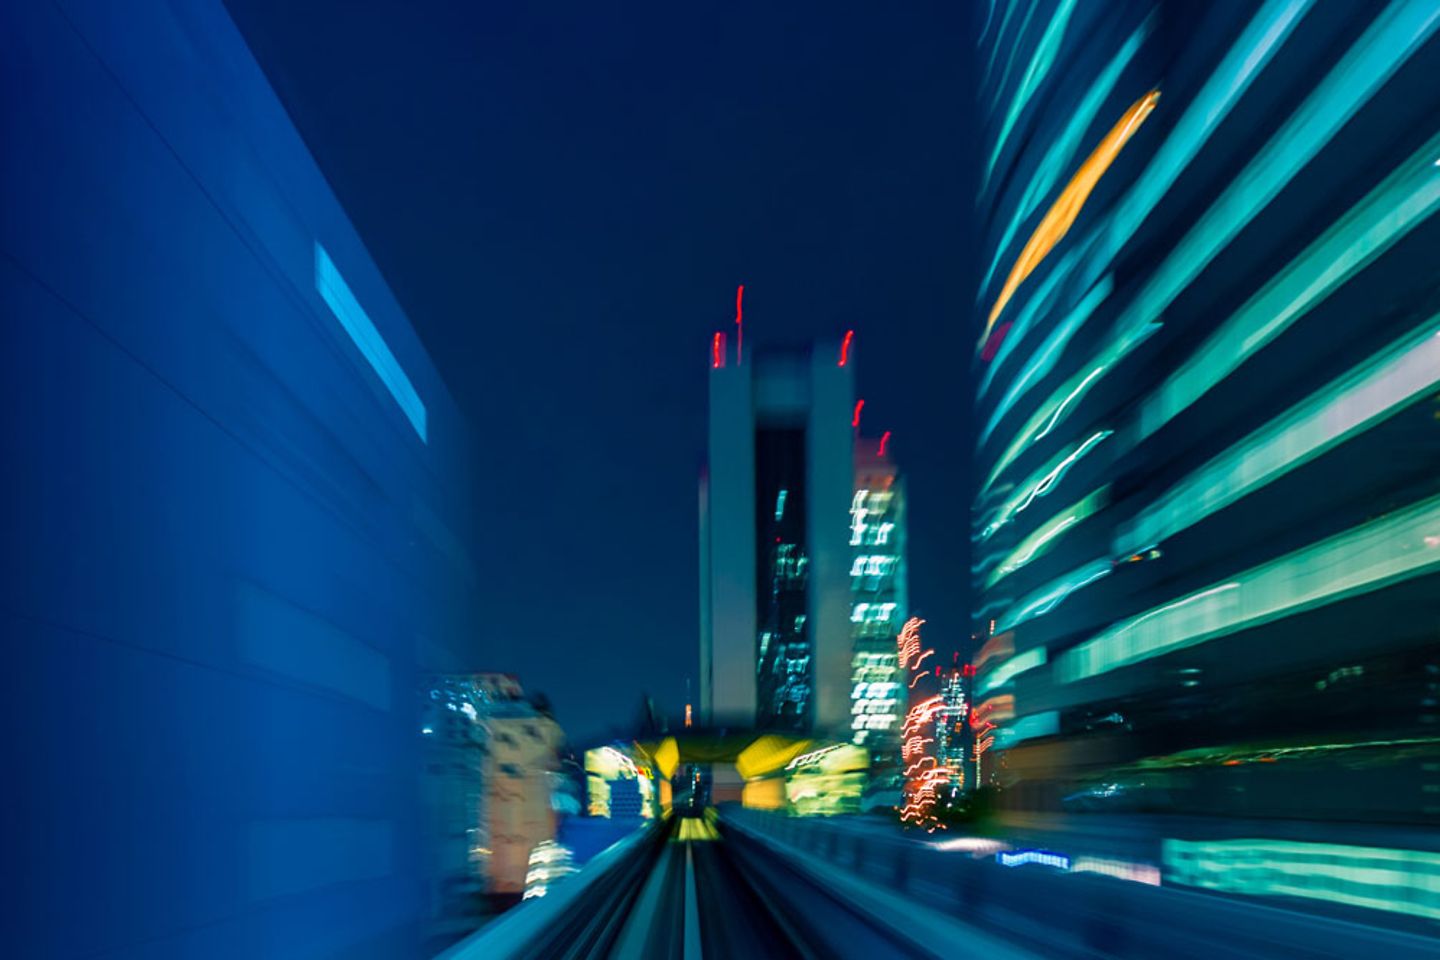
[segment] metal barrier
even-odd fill
[[[970,926],[1050,957],[1109,956],[1127,958],[1167,957],[1206,960],[1228,955],[1267,956],[1426,958],[1440,955],[1440,939],[1420,933],[1369,926],[1362,916],[1332,917],[1178,887],[1158,886],[1160,874],[1153,866],[1106,859],[1071,857],[1053,851],[1004,849],[995,839],[936,836],[918,839],[882,824],[846,819],[796,818],[770,812],[735,808],[723,811],[721,821],[784,852],[833,865],[927,907],[946,912]]]
[[[638,890],[656,858],[667,823],[641,828],[595,856],[578,872],[555,885],[546,896],[526,900],[480,930],[439,954],[434,960],[518,960],[560,954],[565,945],[581,942],[592,944],[600,955],[616,938]]]

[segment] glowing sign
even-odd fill
[[[1009,852],[1003,851],[996,853],[996,861],[1005,867],[1016,867],[1028,864],[1037,864],[1063,870],[1069,870],[1071,866],[1071,858],[1063,854],[1042,850],[1031,849]]]

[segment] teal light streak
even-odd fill
[[[1018,292],[1015,298],[1024,300],[1024,304],[981,381],[980,396],[984,396],[1007,356],[1022,342],[1038,317],[1043,314],[1048,318],[1055,299],[1061,287],[1082,260],[1084,249],[1074,248],[1064,255],[1059,264],[1047,274],[1028,297]]]
[[[989,576],[985,584],[986,589],[992,588],[1000,580],[1025,566],[1045,553],[1059,536],[1094,514],[1104,505],[1109,486],[1102,486],[1071,506],[1060,511],[1025,538]]]
[[[1050,433],[1062,420],[1072,405],[1080,400],[1107,369],[1115,365],[1159,329],[1159,324],[1150,324],[1112,342],[1099,357],[1083,367],[1051,395],[1020,430],[995,465],[985,483],[986,490],[993,485],[1000,475],[1027,447]]]
[[[1061,0],[1044,33],[1011,101],[990,156],[984,179],[987,183],[1009,136],[1035,91],[1052,67],[1063,41],[1066,28],[1075,8],[1077,0]]]
[[[1313,842],[1263,839],[1195,840],[1165,839],[1162,848],[1166,882],[1252,896],[1297,897],[1440,920],[1440,852],[1357,846]]]
[[[1084,565],[1049,583],[1024,597],[1018,602],[1014,611],[999,618],[997,632],[1005,632],[1021,624],[1048,614],[1059,606],[1073,593],[1109,575],[1114,567],[1109,559],[1101,558]]]
[[[1117,328],[1133,327],[1155,320],[1241,230],[1249,224],[1371,98],[1440,25],[1440,5],[1430,0],[1403,0],[1384,10],[1298,109],[1272,137],[1173,250],[1132,303]],[[1124,212],[1117,215],[1117,225],[1126,222]]]
[[[994,252],[991,263],[979,288],[983,300],[992,299],[986,292],[1017,234],[1025,222],[1054,188],[1059,179],[1072,162],[1083,137],[1093,123],[1100,109],[1112,93],[1118,80],[1148,35],[1149,25],[1148,19],[1126,42],[1096,79],[1073,112],[1061,133],[1050,146],[1031,179]]]
[[[1272,341],[1329,295],[1440,209],[1440,176],[1426,160],[1440,147],[1439,135],[1399,166],[1389,177],[1352,208],[1233,315],[1147,399],[1142,408],[1139,439],[1150,436],[1239,367],[1247,358]]]
[[[1107,230],[1100,263],[1108,264],[1144,221],[1281,46],[1313,4],[1313,0],[1271,0],[1260,9],[1192,102],[1131,192],[1124,198]]]
[[[1057,679],[1064,683],[1074,682],[1377,589],[1440,569],[1440,497],[1434,497],[1333,536],[1236,575],[1231,581],[1213,586],[1114,625],[1061,655],[1056,664]]]
[[[1167,258],[1116,324],[1120,343],[1144,330],[1202,270],[1279,192],[1440,26],[1440,6],[1426,0],[1403,0],[1382,12],[1290,119],[1275,134]],[[1111,244],[1118,249],[1193,154],[1193,150],[1170,149],[1176,135],[1171,136],[1133,194],[1128,196],[1112,227],[1130,223]],[[1270,51],[1282,39],[1306,4],[1290,4],[1296,8],[1288,20],[1266,25]],[[1207,138],[1214,124],[1203,116],[1192,123],[1198,130]],[[986,484],[993,482],[1013,456],[996,466]],[[1023,433],[1012,447],[1016,456],[1029,440]],[[1246,87],[1256,68],[1253,62],[1247,62]],[[1251,30],[1271,8],[1265,9],[1250,26]],[[1194,112],[1193,106],[1181,123],[1184,127]]]
[[[987,694],[1009,683],[1015,676],[1046,664],[1048,655],[1045,647],[1038,647],[1016,655],[998,665],[984,676],[979,684],[979,695]]]
[[[1287,474],[1412,404],[1440,384],[1440,317],[1434,317],[1421,328],[1319,390],[1176,484],[1128,523],[1116,540],[1117,553],[1129,553],[1166,539]]]
[[[1070,340],[1113,290],[1113,279],[1108,275],[1098,283],[1051,333],[1025,366],[998,405],[980,436],[979,444],[983,446],[1004,417],[1026,393],[1052,371]]]
[[[1018,492],[1003,504],[996,513],[996,518],[986,526],[979,538],[982,542],[987,540],[1026,509],[1037,499],[1046,495],[1058,486],[1073,465],[1090,452],[1093,448],[1113,433],[1109,429],[1096,432],[1081,444],[1068,446],[1018,486]]]
[[[995,41],[991,48],[984,75],[981,82],[982,89],[988,85],[1000,50],[1007,47],[1012,55],[1018,42],[1018,37],[1009,43],[1005,43],[1005,32],[1010,22],[1012,14],[1019,8],[1019,3],[1006,3],[1005,11],[998,28]],[[1031,0],[1025,19],[1033,12],[1035,0]]]

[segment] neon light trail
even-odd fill
[[[865,402],[864,398],[856,401],[852,417],[852,428],[858,429],[861,421],[861,415]]]
[[[932,812],[941,788],[949,785],[956,774],[955,770],[941,763],[925,749],[936,739],[925,735],[926,730],[933,730],[938,719],[943,719],[946,704],[943,695],[935,694],[917,700],[911,707],[902,726],[901,752],[905,781],[899,813],[903,822],[923,827],[932,832],[941,826]],[[897,638],[897,655],[900,668],[909,672],[908,687],[913,690],[920,680],[934,676],[921,665],[935,651],[922,648],[920,629],[925,620],[913,617],[907,620]]]
[[[1148,92],[1131,106],[1080,167],[1046,214],[1019,255],[992,308],[980,340],[980,345],[986,345],[996,321],[1021,284],[1067,234],[1094,189],[1126,144],[1153,111],[1160,97],[1159,89]],[[1000,345],[997,341],[993,346],[996,351]]]
[[[886,456],[888,443],[891,437],[891,431],[885,431],[881,436],[878,447],[877,455],[882,458]]]
[[[848,364],[850,350],[854,336],[854,330],[847,330],[842,341],[839,359],[838,366],[843,367]]]

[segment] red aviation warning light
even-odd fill
[[[837,365],[844,368],[848,363],[850,350],[854,339],[854,330],[847,330],[842,341],[838,363]]]
[[[712,363],[712,369],[717,369],[725,366],[725,333],[717,331],[713,336],[711,353]]]
[[[891,437],[891,431],[885,431],[882,435],[879,442],[877,455],[883,458],[886,454],[888,443]]]
[[[865,403],[865,399],[858,399],[855,405],[852,417],[852,428],[858,429],[860,425],[861,415]]]
[[[744,285],[742,284],[737,287],[736,302],[736,312],[735,323],[737,327],[737,366],[742,365],[743,343],[743,299]]]

